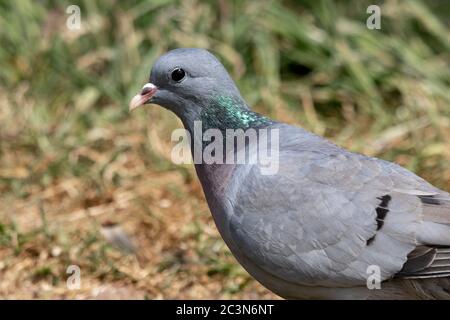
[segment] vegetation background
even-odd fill
[[[276,297],[256,283],[235,261],[221,239],[214,225],[192,166],[176,166],[170,160],[170,132],[181,125],[171,113],[151,105],[130,115],[127,108],[128,102],[147,80],[152,63],[161,54],[175,47],[200,47],[210,49],[221,59],[254,109],[279,120],[301,126],[354,151],[396,162],[417,173],[439,187],[450,190],[450,3],[446,0],[327,1],[323,0],[245,1],[158,0],[142,1],[83,1],[19,0],[0,3],[0,298],[210,298],[272,298]],[[66,7],[75,3],[81,7],[81,29],[73,31],[66,28]],[[371,3],[381,6],[381,31],[366,28],[367,8]],[[81,288],[70,291],[66,285],[68,265],[78,265],[81,271]]]

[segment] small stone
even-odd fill
[[[171,207],[172,204],[170,200],[168,199],[163,199],[159,202],[159,206],[164,209]]]
[[[54,246],[56,247],[53,247],[51,251],[51,255],[52,257],[56,257],[60,256],[61,252],[62,254],[62,249],[58,246]]]

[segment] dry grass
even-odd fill
[[[88,143],[75,149],[68,157],[76,163],[80,161],[95,163],[101,176],[101,187],[95,184],[84,176],[56,179],[44,187],[27,184],[20,190],[27,195],[23,197],[8,195],[2,197],[3,208],[0,213],[0,296],[4,298],[94,298],[98,299],[135,298],[163,299],[167,298],[204,299],[229,298],[271,298],[275,297],[253,281],[235,261],[222,241],[209,212],[199,183],[192,168],[156,170],[149,170],[142,153],[142,147],[146,140],[153,139],[158,128],[150,128],[147,136],[130,133],[121,136],[116,130],[94,129],[88,133]],[[43,159],[38,163],[15,154],[10,165],[2,173],[2,177],[30,179],[34,171],[47,170],[52,158]],[[75,264],[81,268],[81,290],[68,290],[66,284],[68,266]],[[134,243],[134,253],[129,253],[117,239],[108,237],[113,228]],[[170,154],[170,145],[156,145],[162,153]],[[124,149],[118,155],[116,149]],[[131,118],[128,125],[134,126]],[[119,178],[120,183],[114,183]]]
[[[0,249],[2,280],[0,286],[0,296],[7,298],[174,298],[199,299],[233,297],[237,291],[240,298],[273,297],[250,279],[229,254],[219,236],[207,210],[197,182],[188,182],[179,172],[150,173],[137,169],[139,179],[99,195],[76,180],[67,180],[36,193],[25,201],[16,201],[8,211],[12,212],[4,222],[14,228],[2,230],[2,240],[7,240],[9,245]],[[109,241],[101,235],[111,229],[111,221],[123,233],[127,234],[136,246],[136,254],[127,254],[114,248],[115,241]],[[68,290],[66,286],[66,267],[75,263],[81,268],[82,286],[80,290]],[[135,165],[131,159],[127,159],[117,169]]]

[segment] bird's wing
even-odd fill
[[[419,196],[422,203],[422,207],[421,224],[417,233],[418,242],[422,244],[408,255],[408,259],[401,271],[395,276],[401,278],[425,278],[446,277],[450,276],[450,194],[441,191],[433,196]]]
[[[408,259],[400,272],[395,275],[399,278],[417,279],[441,277],[446,277],[450,276],[450,247],[428,246],[419,246],[408,255]]]
[[[280,160],[278,173],[274,175],[261,175],[258,165],[253,166],[239,184],[239,190],[228,199],[235,210],[228,226],[233,240],[251,261],[275,276],[294,283],[310,285],[337,286],[363,285],[374,268],[379,268],[382,281],[391,278],[413,259],[407,256],[415,250],[421,240],[427,240],[424,236],[423,220],[429,210],[427,200],[436,196],[439,190],[405,169],[388,162],[347,152],[317,137],[301,131],[296,136],[282,129],[280,135]],[[449,220],[450,212],[445,206],[440,215],[439,226],[450,227],[444,223]],[[433,226],[431,232],[436,235],[428,238],[435,246],[441,238]]]

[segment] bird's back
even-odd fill
[[[447,280],[422,280],[426,278],[447,277],[450,273],[450,209],[450,195],[436,188],[407,170],[393,163],[348,152],[321,138],[296,127],[276,123],[269,128],[279,130],[279,171],[271,175],[262,175],[258,164],[248,165],[238,165],[230,168],[223,198],[211,200],[221,204],[221,231],[225,239],[240,261],[257,279],[268,286],[278,281],[285,289],[287,283],[299,288],[313,286],[329,288],[347,288],[341,292],[355,292],[351,288],[366,290],[367,280],[373,270],[379,270],[383,285],[390,296],[399,295],[393,290],[411,284],[411,280],[400,281],[404,278],[420,278],[419,283],[441,282],[445,284]],[[292,287],[286,295],[278,289],[270,288],[280,294],[292,298]],[[441,291],[445,295],[448,288],[443,287]]]

